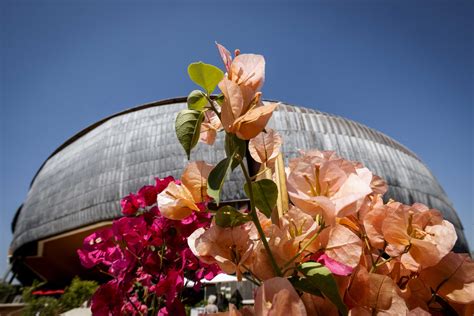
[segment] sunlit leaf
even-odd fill
[[[183,110],[178,113],[175,123],[175,128],[177,137],[179,141],[183,147],[187,155],[188,160],[190,159],[190,155],[191,149],[195,147],[199,139],[200,133],[200,126],[203,120],[203,113],[198,111],[192,110]]]
[[[240,139],[234,135],[232,134],[226,134],[225,139],[225,150],[226,154],[228,157],[233,154],[234,154],[234,159],[232,163],[232,170],[234,170],[239,164],[245,155],[246,151],[246,143],[245,141]]]
[[[196,62],[190,64],[188,68],[188,73],[192,81],[204,89],[205,89],[209,96],[213,92],[218,84],[222,79],[224,77],[224,73],[218,68],[212,65],[201,62]]]
[[[219,162],[209,174],[208,183],[207,194],[215,200],[217,205],[219,204],[220,200],[220,195],[222,187],[228,173],[231,168],[233,158],[233,154],[232,156],[226,158]]]
[[[220,94],[216,96],[214,100],[215,101],[216,101],[221,107],[224,101],[224,95],[222,94]]]
[[[314,291],[319,290],[334,304],[336,305],[339,310],[343,315],[347,315],[348,311],[340,296],[337,284],[333,276],[328,268],[319,263],[315,262],[305,262],[298,267],[298,269],[305,277],[309,281],[303,281],[303,284],[306,286],[314,285],[315,289]]]
[[[257,208],[264,214],[269,218],[271,215],[273,209],[276,205],[277,200],[278,196],[278,189],[276,184],[272,180],[268,179],[263,179],[252,183],[252,189],[254,201]],[[248,187],[247,182],[244,186],[244,189],[248,197],[250,197],[249,187]]]
[[[208,103],[206,96],[201,90],[194,90],[188,95],[187,100],[188,108],[192,110],[203,111],[205,107]]]
[[[290,277],[290,281],[296,289],[313,295],[322,297],[323,296],[321,292],[314,284],[311,279],[307,278],[295,277],[291,278]]]

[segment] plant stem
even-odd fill
[[[211,99],[210,96],[206,95],[206,98],[211,107],[211,109],[215,112],[219,119],[221,118],[220,112],[219,112],[215,106],[214,102],[215,101]]]
[[[251,211],[250,214],[259,234],[265,249],[270,259],[272,267],[277,276],[282,276],[281,271],[276,262],[265,235],[258,218],[255,207],[254,203],[254,199],[252,187],[252,181],[244,164],[242,159],[240,165],[246,180],[248,186],[250,203],[250,207]]]
[[[253,176],[251,176],[251,180],[254,180],[259,176],[263,174],[268,170],[271,170],[267,167],[265,167],[265,168]]]
[[[143,312],[142,314],[131,300],[127,294],[126,297],[128,301],[139,315],[142,316],[143,316]]]
[[[250,276],[246,276],[246,279],[250,281],[256,285],[259,286],[261,285],[261,281],[247,266],[243,265],[241,266],[245,269],[246,269],[249,275]]]
[[[372,257],[372,253],[370,253],[371,258],[372,262],[372,266],[370,270],[370,273],[375,272],[378,266],[379,261],[382,256],[382,255],[385,251],[386,245],[387,247],[387,243],[388,242],[384,241],[384,246],[382,251],[379,251],[379,255],[377,257],[375,261],[374,261]]]
[[[311,237],[310,240],[307,241],[299,251],[299,252],[288,261],[284,264],[282,268],[284,269],[286,268],[303,253],[308,246],[318,237],[320,233],[325,227],[326,226],[321,226],[316,233],[316,234]]]

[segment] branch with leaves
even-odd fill
[[[346,160],[331,151],[308,151],[291,160],[286,168],[281,150],[282,137],[267,126],[278,104],[262,101],[262,87],[265,75],[265,61],[262,55],[242,54],[237,49],[233,55],[222,45],[216,44],[226,71],[202,62],[192,63],[188,68],[189,78],[202,89],[192,91],[187,98],[188,108],[177,113],[175,126],[177,137],[189,160],[198,141],[213,146],[218,133],[223,133],[225,157],[215,165],[202,161],[191,161],[185,169],[180,181],[158,179],[154,188],[146,187],[122,200],[123,212],[133,224],[116,222],[114,231],[88,237],[80,254],[84,265],[105,265],[114,279],[100,289],[93,300],[93,310],[105,307],[96,301],[115,292],[114,302],[128,300],[117,311],[138,314],[159,311],[157,315],[182,314],[184,310],[180,296],[184,275],[199,284],[199,276],[212,277],[218,271],[236,275],[240,281],[245,276],[258,286],[254,308],[239,311],[231,307],[230,315],[336,315],[359,314],[422,315],[432,312],[456,312],[462,315],[471,315],[474,309],[474,262],[467,256],[451,252],[456,240],[456,233],[453,225],[442,218],[440,212],[420,204],[406,205],[391,200],[385,204],[383,197],[387,190],[387,184],[360,163]],[[248,199],[248,206],[238,209],[222,201],[221,196],[227,177],[239,167],[246,180],[242,189]],[[127,266],[125,276],[115,267]],[[138,236],[148,236],[137,247]],[[218,87],[221,93],[212,95]]]

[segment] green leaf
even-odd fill
[[[205,106],[209,103],[208,102],[205,93],[200,90],[194,90],[188,95],[187,99],[188,109],[199,111],[203,111]]]
[[[200,133],[200,128],[204,117],[203,112],[192,110],[183,110],[178,113],[176,118],[175,125],[175,129],[177,137],[179,141],[183,147],[187,155],[188,160],[190,159],[190,155],[191,149],[195,147],[199,139]]]
[[[251,218],[246,214],[240,212],[231,206],[222,206],[217,212],[215,216],[215,222],[218,226],[223,227],[235,227],[243,224],[247,222],[251,221]]]
[[[215,66],[201,62],[197,62],[195,63],[191,63],[188,68],[188,73],[192,81],[201,87],[206,90],[207,94],[210,95],[215,89],[218,84],[222,79],[224,77],[224,73],[220,69]]]
[[[228,157],[233,154],[234,154],[234,158],[231,167],[233,171],[239,164],[245,155],[246,151],[246,147],[247,145],[245,140],[239,139],[236,135],[232,134],[226,134],[225,139],[225,150],[226,154]]]
[[[268,179],[263,179],[252,183],[252,189],[255,206],[263,213],[264,213],[269,219],[273,210],[276,205],[278,196],[278,189],[276,184],[272,180]],[[248,197],[250,197],[249,190],[247,183],[244,185],[244,189]]]
[[[223,184],[230,169],[233,158],[233,154],[231,156],[224,159],[217,164],[210,173],[208,179],[208,184],[207,191],[208,195],[215,199],[217,206],[220,201],[220,194]]]
[[[224,95],[222,94],[220,94],[216,96],[214,100],[220,105],[222,106],[222,105],[224,101]]]
[[[320,290],[313,284],[311,280],[307,278],[293,277],[289,279],[291,280],[290,281],[295,288],[299,290],[313,295],[322,297],[323,296]]]
[[[298,281],[308,290],[303,290],[311,293],[311,291],[317,291],[318,290],[324,294],[332,303],[336,305],[340,312],[344,315],[348,314],[347,308],[343,302],[341,297],[339,293],[337,284],[330,270],[323,265],[319,263],[315,262],[305,262],[298,267],[298,270],[306,277]],[[313,286],[314,290],[310,289],[311,286]]]

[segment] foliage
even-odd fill
[[[39,314],[48,316],[51,315],[58,315],[63,312],[79,307],[85,302],[89,301],[99,285],[94,281],[89,281],[81,280],[76,276],[65,290],[65,293],[58,298],[45,296],[41,297],[35,295],[32,293],[46,284],[35,279],[31,287],[25,287],[22,292],[23,300],[27,305],[24,311],[24,315],[30,315],[35,316]]]
[[[39,297],[29,301],[24,310],[22,311],[24,316],[34,316],[38,315],[51,316],[57,316],[63,311],[57,298],[49,297]]]
[[[60,304],[65,311],[81,306],[84,302],[89,301],[93,294],[97,290],[98,286],[97,282],[93,281],[81,280],[76,276],[72,281],[69,287],[67,287],[64,294],[60,298]]]
[[[224,73],[218,68],[212,65],[200,62],[196,62],[189,65],[188,69],[188,73],[192,81],[201,87],[206,90],[207,95],[210,95],[215,89],[218,83],[223,79]]]
[[[195,147],[198,142],[200,134],[200,127],[204,117],[202,112],[194,110],[183,110],[178,113],[176,120],[176,132],[178,139],[185,150],[187,154],[189,159],[190,155],[190,151]]]
[[[9,298],[17,292],[16,287],[8,283],[0,282],[0,304],[3,303],[7,303]]]
[[[278,189],[276,185],[272,180],[268,179],[262,179],[251,183],[252,190],[253,194],[253,198],[255,202],[255,206],[267,217],[270,218],[272,211],[275,207],[277,202],[278,193]],[[244,186],[244,190],[250,199],[250,190],[247,183]]]

